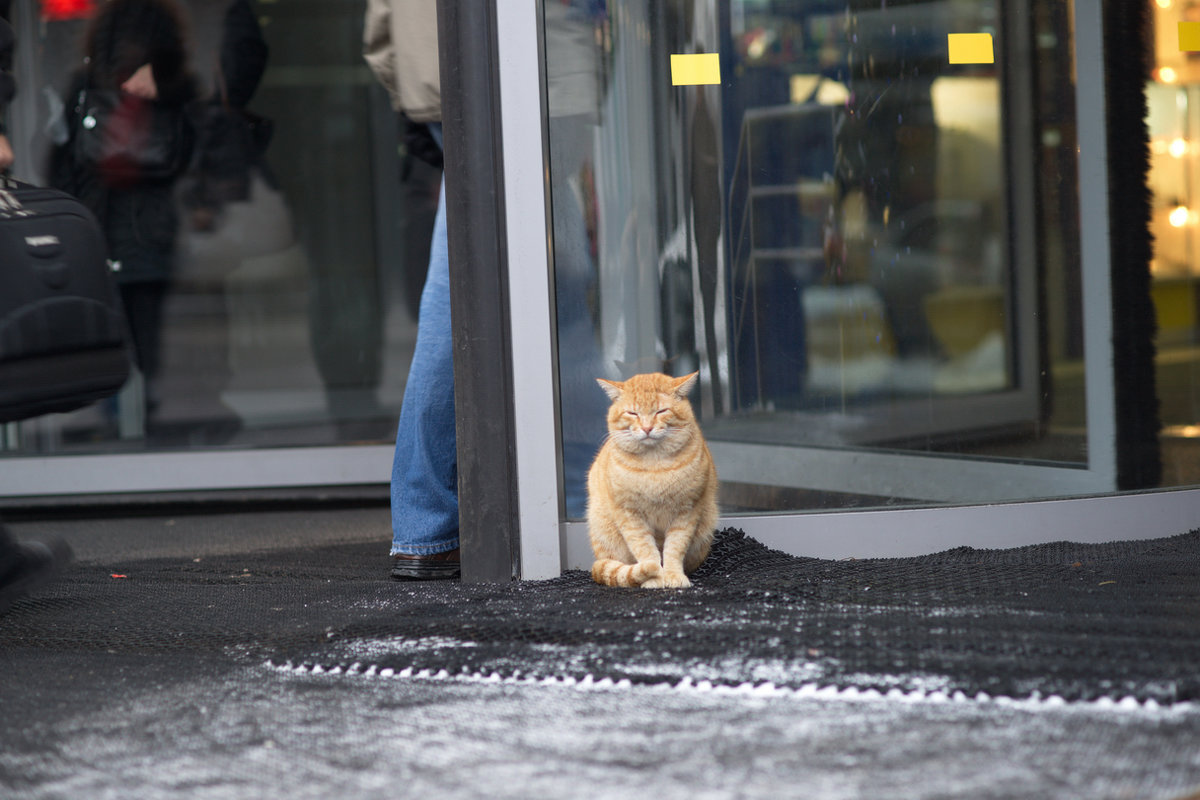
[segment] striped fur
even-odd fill
[[[602,559],[594,562],[591,572],[594,581],[603,585],[621,587],[636,587],[641,586],[648,580],[658,576],[661,572],[659,565],[654,563],[646,563],[628,564],[611,559]]]

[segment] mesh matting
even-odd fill
[[[108,566],[80,565],[35,598],[19,601],[0,622],[0,643],[12,654],[34,650],[156,654],[184,659],[200,654],[330,668],[429,671],[454,675],[628,680],[633,683],[705,681],[721,685],[829,686],[1024,697],[1057,695],[1069,700],[1132,697],[1166,703],[1200,699],[1200,531],[1165,539],[1095,544],[1054,543],[1008,550],[957,549],[918,558],[842,561],[801,558],[771,550],[737,530],[722,531],[690,590],[624,590],[596,586],[580,571],[553,580],[507,584],[397,583],[385,579],[386,546],[357,544],[181,561],[162,559],[123,564],[115,574]]]

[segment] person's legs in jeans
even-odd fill
[[[445,186],[443,181],[433,233],[428,274],[421,301],[416,347],[405,390],[398,430],[391,483],[391,499],[393,534],[391,553],[424,556],[450,552],[458,547],[458,511],[453,359],[446,224]]]

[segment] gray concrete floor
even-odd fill
[[[349,674],[250,662],[235,652],[199,654],[188,661],[155,653],[20,652],[4,647],[4,619],[0,617],[0,787],[5,798],[210,798],[539,797],[780,798],[1184,798],[1200,791],[1200,707],[955,699],[927,693],[892,696],[677,686],[588,686],[566,681],[498,681],[485,676],[386,676],[365,668]],[[389,529],[385,507],[23,522],[11,526],[21,538],[65,537],[74,546],[81,566],[111,569],[146,558],[179,558],[312,548],[337,542],[379,542],[379,560],[362,566],[383,573]],[[364,666],[396,645],[383,641],[363,644]]]

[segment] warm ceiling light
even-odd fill
[[[1172,141],[1168,147],[1168,152],[1175,158],[1181,158],[1188,152],[1188,144],[1183,138],[1177,138]]]
[[[1164,9],[1168,9],[1173,5],[1173,0],[1156,0],[1158,7]]]
[[[1158,70],[1158,79],[1164,83],[1174,83],[1177,79],[1177,73],[1172,67],[1163,67]]]
[[[1173,209],[1170,213],[1168,218],[1171,226],[1178,228],[1185,226],[1189,222],[1190,213],[1188,207],[1180,205]]]

